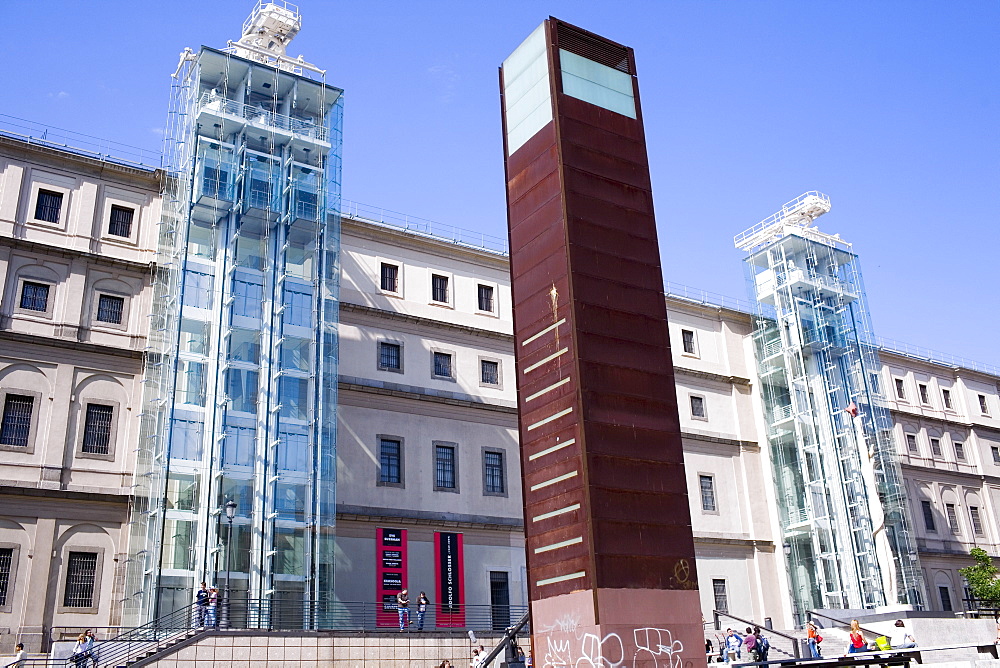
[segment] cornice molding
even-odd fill
[[[509,334],[436,320],[347,302],[340,302],[340,310],[344,311],[366,315],[374,317],[439,329],[445,329],[470,335],[493,339],[506,342],[513,343],[514,337]]]

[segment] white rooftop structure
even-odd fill
[[[734,245],[743,251],[753,252],[770,243],[790,234],[808,238],[844,250],[850,250],[850,244],[842,240],[839,235],[829,235],[819,231],[813,224],[818,217],[830,211],[831,205],[829,196],[817,191],[809,191],[784,204],[782,208],[774,214],[734,237]]]

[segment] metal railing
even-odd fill
[[[25,142],[32,145],[56,149],[70,153],[106,162],[148,170],[156,169],[162,167],[162,157],[159,151],[150,150],[61,128],[46,125],[29,120],[5,114],[0,114],[0,122],[6,128],[0,131],[0,135]]]
[[[754,621],[741,618],[726,612],[717,610],[713,610],[713,620],[714,626],[717,631],[721,630],[721,617],[725,617],[742,623],[752,627],[762,627],[766,628],[766,626]],[[801,643],[801,639],[797,637],[767,628],[767,635],[776,636],[789,640],[791,645],[794,658],[802,658]],[[784,651],[779,649],[776,651]]]
[[[964,357],[925,348],[887,338],[876,336],[875,341],[880,351],[892,353],[942,366],[963,368],[994,376],[1000,377],[1000,366],[993,364],[975,361]]]
[[[241,118],[251,122],[286,131],[305,137],[322,141],[329,141],[329,133],[327,128],[308,119],[297,118],[278,114],[267,109],[260,105],[246,104],[209,92],[202,94],[199,100],[199,110],[218,113],[223,113]]]
[[[833,622],[837,625],[849,629],[851,622],[843,620],[810,609],[806,615],[807,619],[818,617]],[[885,634],[859,625],[859,628],[863,633],[871,635],[871,640]]]

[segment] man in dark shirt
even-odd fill
[[[206,582],[201,582],[200,588],[196,594],[196,626],[201,627],[205,625],[205,619],[210,596]]]

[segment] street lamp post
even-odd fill
[[[230,589],[230,582],[232,539],[233,523],[237,508],[237,503],[231,499],[224,504],[224,508],[228,524],[226,556],[226,578],[224,594],[223,611],[224,617],[222,626],[227,629],[230,624],[230,602],[231,598]]]

